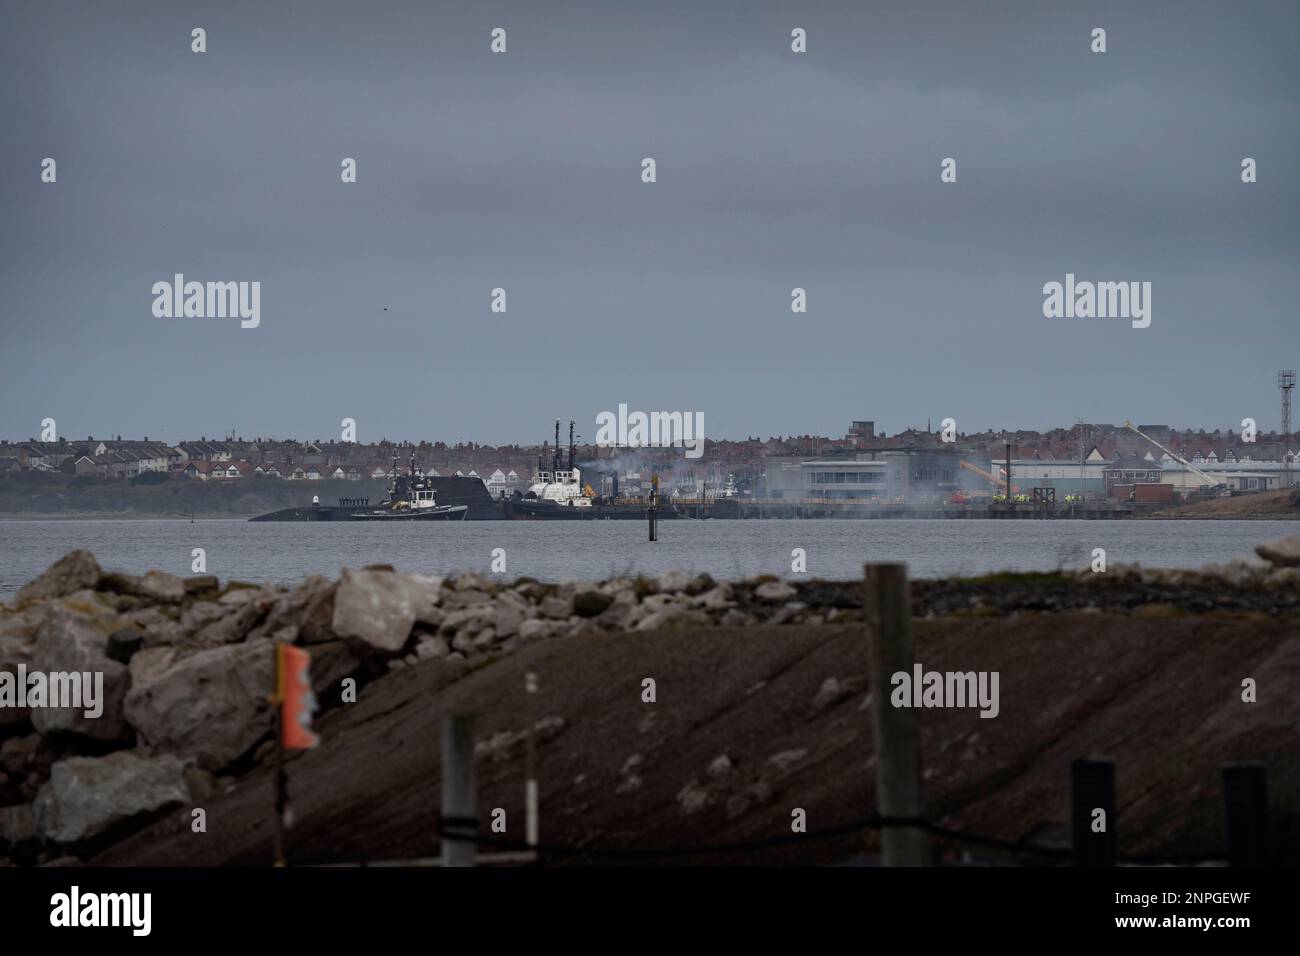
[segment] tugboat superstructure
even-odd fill
[[[506,516],[518,519],[569,520],[587,520],[646,519],[646,506],[640,503],[609,502],[596,496],[590,485],[583,483],[581,473],[575,462],[574,422],[570,420],[567,462],[562,458],[559,447],[560,423],[558,418],[555,423],[555,444],[552,450],[550,468],[546,467],[544,454],[539,457],[536,479],[525,495],[504,502]],[[676,517],[675,508],[661,506],[658,512],[659,519]]]
[[[387,499],[376,509],[355,511],[349,515],[351,520],[393,521],[398,520],[464,520],[468,510],[467,505],[437,505],[431,477],[425,475],[415,464],[415,456],[412,450],[408,475],[399,475],[396,452],[393,458],[392,476]]]
[[[553,454],[552,467],[548,470],[544,469],[543,458],[539,455],[539,467],[536,478],[525,497],[530,500],[553,503],[560,507],[589,508],[593,506],[594,495],[589,488],[584,489],[581,483],[581,473],[574,461],[574,422],[570,421],[570,429],[567,468],[561,468],[563,463],[559,451],[559,436],[560,422],[557,418],[555,425],[555,436],[556,442]]]

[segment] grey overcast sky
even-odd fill
[[[588,439],[601,409],[702,411],[708,437],[843,432],[858,417],[890,432],[952,415],[961,430],[1135,420],[1199,427],[1278,426],[1277,368],[1299,366],[1300,5],[1295,2],[632,2],[395,2],[67,2],[3,0],[0,20],[0,438],[33,438],[49,416],[64,435],[337,437],[341,418],[356,418],[359,437],[527,443],[548,436],[553,418],[575,418]],[[1122,319],[1044,319],[1042,286],[1070,272],[1080,279],[1151,281],[1152,325],[1139,331]],[[261,327],[241,330],[237,319],[155,319],[151,286],[178,273],[197,281],[261,281]],[[491,288],[507,289],[508,313],[489,312]],[[343,156],[358,160],[358,183],[339,181]],[[791,314],[790,292],[807,288],[808,314]],[[492,28],[507,29],[508,53],[489,52]],[[940,183],[942,158],[957,159],[957,184]],[[807,29],[808,53],[790,52],[792,28]],[[1256,158],[1259,182],[1241,183],[1240,161]],[[191,28],[206,28],[208,52],[191,53]],[[1107,30],[1107,53],[1089,52],[1093,27]],[[658,182],[641,183],[641,158],[657,160]],[[57,184],[39,181],[44,157],[57,159]]]

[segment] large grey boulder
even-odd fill
[[[458,591],[491,591],[494,587],[493,582],[488,578],[476,572],[465,572],[454,581],[454,589]]]
[[[494,604],[483,604],[454,610],[445,614],[437,630],[439,634],[449,637],[456,634],[473,634],[487,626],[492,626],[498,612]]]
[[[615,600],[597,619],[601,627],[612,630],[623,628],[636,611],[645,614],[638,602],[636,593],[630,587],[610,592]]]
[[[754,593],[759,600],[770,602],[784,602],[796,596],[798,592],[795,588],[783,581],[769,581],[756,586]]]
[[[183,631],[188,634],[192,634],[201,630],[231,612],[231,608],[214,601],[199,600],[192,603],[182,614],[179,622]]]
[[[27,803],[0,808],[0,848],[22,844],[38,839],[39,833],[33,807]]]
[[[160,603],[176,603],[181,601],[185,596],[186,591],[183,579],[163,571],[151,570],[140,580],[139,589],[141,596]]]
[[[432,635],[422,637],[416,649],[416,655],[419,660],[434,659],[444,657],[450,652],[450,647],[446,639],[440,636]]]
[[[53,745],[36,732],[22,736],[7,737],[0,745],[0,768],[8,777],[12,785],[22,790],[26,784],[32,788],[31,798],[35,796],[35,791],[49,778],[51,766],[59,754]]]
[[[571,597],[566,599],[557,595],[546,598],[542,601],[538,612],[541,617],[553,620],[565,620],[573,614],[573,602]]]
[[[255,745],[271,729],[268,698],[272,691],[273,647],[271,641],[260,640],[186,653],[170,646],[141,650],[131,658],[131,688],[125,702],[125,715],[143,742],[158,750],[195,757],[203,769],[223,769]]]
[[[711,623],[705,611],[691,610],[680,605],[672,604],[652,611],[640,619],[633,628],[637,631],[652,631],[668,627],[705,627]]]
[[[20,634],[7,634],[0,631],[0,672],[7,672],[13,675],[16,682],[20,665],[30,669],[31,663],[32,640]],[[30,711],[28,707],[0,706],[0,728],[26,723],[30,717]]]
[[[565,625],[561,622],[555,622],[538,618],[524,620],[519,627],[518,636],[522,642],[528,642],[553,636],[558,630],[562,630]]]
[[[45,735],[68,735],[100,741],[118,741],[130,736],[124,713],[124,702],[130,682],[129,670],[124,664],[109,658],[107,651],[108,635],[118,628],[115,615],[89,600],[73,596],[48,605],[46,619],[32,647],[30,669],[50,675],[60,673],[81,675],[83,706],[32,708],[31,721],[36,730]],[[91,708],[85,698],[95,687],[97,674],[103,674],[95,707]],[[98,711],[98,716],[86,716],[87,710]]]
[[[63,597],[80,590],[95,588],[101,574],[101,568],[91,553],[84,550],[74,550],[59,560],[37,578],[20,589],[15,598],[15,606],[22,607],[32,603]]]
[[[244,640],[256,626],[266,615],[271,606],[271,599],[253,599],[232,610],[220,605],[212,605],[223,608],[223,612],[196,632],[195,641],[201,646],[211,646],[234,643]]]
[[[120,616],[122,624],[140,630],[142,637],[142,644],[145,648],[177,643],[185,637],[185,630],[179,622],[156,605],[129,611]]]
[[[692,580],[691,575],[681,570],[671,569],[662,573],[657,581],[660,593],[673,593],[686,590]]]
[[[396,653],[405,645],[414,624],[435,607],[440,599],[441,580],[383,570],[351,571],[344,569],[334,600],[333,632],[341,638],[356,639],[377,650]]]
[[[145,757],[131,751],[118,751],[103,757],[72,757],[54,763],[49,780],[38,793],[34,807],[37,827],[49,841],[61,844],[71,844],[87,840],[143,814],[151,814],[167,807],[187,803],[189,796],[184,777],[184,762],[172,755]]]
[[[301,639],[304,643],[328,642],[337,638],[332,629],[333,605],[336,587],[335,583],[319,575],[311,575],[294,588],[276,597],[265,619],[253,636],[274,634],[290,624],[298,626]],[[223,602],[234,595],[258,593],[246,591],[236,591],[221,598]]]
[[[722,611],[735,606],[732,587],[729,583],[724,582],[709,590],[700,593],[691,599],[692,605],[711,611]]]
[[[508,638],[518,633],[520,626],[525,619],[525,608],[515,601],[508,600],[503,597],[494,602],[492,624],[497,635],[502,638]]]
[[[1257,546],[1255,550],[1258,555],[1276,567],[1300,567],[1300,535],[1291,535],[1275,541],[1265,543]]]
[[[44,605],[35,605],[19,611],[13,611],[0,604],[0,637],[20,639],[30,644],[34,640],[46,618],[46,610]]]

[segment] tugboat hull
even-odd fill
[[[468,512],[467,506],[463,505],[443,506],[427,509],[410,511],[406,510],[379,511],[367,510],[353,513],[349,516],[352,521],[453,521],[464,520]]]

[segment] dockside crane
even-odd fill
[[[959,464],[961,468],[968,470],[987,481],[991,484],[993,493],[1001,492],[1005,485],[1005,468],[1003,468],[1004,478],[999,478],[993,474],[966,460],[962,460]],[[1020,490],[1018,485],[1012,485],[1012,495],[1018,494]]]
[[[1154,439],[1141,431],[1129,421],[1125,421],[1124,426],[1149,442],[1184,467],[1207,485],[1210,491],[1221,497],[1230,496],[1230,490],[1227,485],[1198,468],[1182,456],[1164,446]]]

